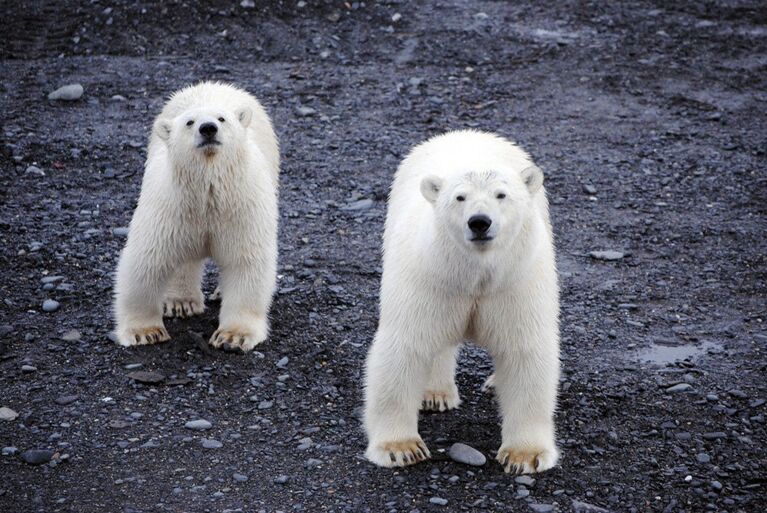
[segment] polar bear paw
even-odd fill
[[[546,449],[531,447],[518,448],[514,447],[502,447],[498,452],[496,458],[504,468],[505,473],[520,474],[525,474],[541,472],[550,469],[556,465],[558,458],[558,453],[556,449]]]
[[[203,313],[205,309],[203,301],[199,298],[166,298],[163,303],[163,317],[169,317],[184,318],[189,317]]]
[[[220,328],[215,331],[210,340],[210,343],[213,347],[222,349],[226,351],[235,351],[248,352],[266,339],[266,334],[260,335],[251,331],[238,327]]]
[[[374,464],[385,467],[402,467],[430,459],[431,455],[423,440],[420,437],[407,440],[386,442],[375,444],[370,444],[366,452],[366,457]]]
[[[212,293],[208,295],[208,299],[211,301],[221,301],[222,297],[221,291],[220,287],[216,287],[214,291]]]
[[[134,329],[130,328],[121,330],[117,332],[118,343],[123,346],[149,345],[170,340],[170,336],[164,326],[160,325]]]
[[[491,374],[482,385],[481,390],[484,393],[492,393],[495,387],[495,374]]]
[[[456,408],[460,405],[461,401],[455,386],[453,389],[443,390],[427,390],[424,394],[421,405],[421,411],[437,411],[442,412]]]

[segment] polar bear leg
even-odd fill
[[[115,298],[116,336],[120,345],[127,346],[151,344],[171,339],[163,324],[162,307],[162,299],[173,268],[170,251],[158,251],[158,244],[153,251],[147,247],[153,245],[151,240],[136,241],[142,236],[131,234],[118,263],[115,288]]]
[[[459,406],[461,402],[458,389],[455,383],[455,372],[458,347],[447,347],[439,351],[431,365],[429,377],[423,397],[421,406],[421,410],[437,411],[441,412],[455,408]]]
[[[176,270],[165,294],[163,305],[163,312],[165,317],[188,317],[202,313],[204,309],[204,297],[201,290],[201,282],[204,269],[205,259],[191,261],[182,265]]]
[[[369,354],[367,364],[365,398],[365,426],[368,438],[366,457],[375,464],[386,467],[399,467],[415,463],[430,458],[430,454],[418,432],[418,411],[427,381],[430,361],[429,354],[415,349],[420,341],[410,340],[393,340],[396,336],[379,329]]]
[[[558,330],[555,306],[543,304],[529,304],[536,301],[516,302],[512,300],[495,300],[480,306],[482,341],[489,349],[495,363],[494,385],[502,415],[502,444],[496,459],[503,465],[506,472],[519,473],[531,473],[544,471],[554,466],[557,462],[559,454],[555,443],[554,414],[559,373]],[[508,304],[514,304],[516,308],[509,308]]]

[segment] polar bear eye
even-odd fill
[[[220,117],[219,116],[218,121],[223,123],[224,121],[225,123],[225,119],[222,117]]]
[[[462,202],[466,199],[464,195],[458,195],[456,198],[457,201]]]
[[[502,199],[506,198],[506,194],[504,193],[498,193],[496,196],[497,199]]]
[[[194,123],[194,121],[193,120],[189,120],[186,124],[186,126],[191,127]]]

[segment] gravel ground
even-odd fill
[[[0,407],[0,478],[0,510],[9,512],[354,511],[762,512],[766,501],[766,277],[767,9],[760,1],[684,2],[501,2],[497,1],[279,2],[126,2],[26,2],[7,0],[0,66],[1,157],[0,194]],[[363,459],[364,439],[359,420],[363,360],[376,326],[381,240],[387,191],[397,163],[413,144],[452,127],[494,130],[520,142],[546,171],[562,284],[562,384],[557,422],[562,466],[540,475],[514,479],[491,459],[501,440],[496,405],[479,387],[492,368],[484,351],[465,348],[457,380],[465,402],[458,412],[423,415],[421,432],[435,457],[428,463],[397,471],[374,468]],[[109,338],[111,277],[138,194],[149,126],[169,92],[201,79],[231,80],[256,94],[272,112],[283,150],[279,284],[271,339],[247,356],[211,351],[204,342],[216,326],[216,303],[200,318],[168,322],[173,341],[153,347],[120,349]],[[465,442],[489,458],[477,468],[452,461],[447,452],[454,442]],[[47,95],[62,85],[80,83],[85,93],[75,101],[48,100]],[[215,269],[204,287],[213,291]]]

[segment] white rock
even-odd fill
[[[69,84],[71,85],[66,85],[52,92],[48,96],[48,100],[54,100],[73,101],[81,98],[84,92],[83,86],[80,84]]]
[[[11,421],[15,420],[18,416],[17,412],[7,407],[0,407],[0,420],[7,421]]]

